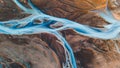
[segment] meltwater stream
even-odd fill
[[[63,68],[71,68],[72,65],[72,68],[77,68],[77,67],[74,55],[72,49],[69,44],[66,40],[59,32],[61,30],[65,30],[71,28],[73,29],[78,33],[82,35],[91,37],[95,38],[106,39],[113,39],[119,37],[120,29],[120,25],[119,20],[114,19],[114,18],[109,10],[106,11],[106,13],[100,12],[98,14],[107,21],[109,22],[109,25],[104,25],[104,29],[106,30],[103,30],[99,28],[91,27],[86,25],[78,24],[77,22],[71,21],[67,19],[61,18],[59,18],[45,14],[40,10],[35,7],[32,3],[31,0],[28,0],[29,6],[32,8],[27,8],[20,3],[19,0],[11,0],[16,3],[16,5],[22,9],[25,13],[31,14],[31,15],[25,18],[17,20],[1,21],[0,22],[0,33],[5,34],[17,35],[28,34],[33,34],[45,32],[50,33],[56,36],[62,43],[65,50],[66,56],[65,54],[66,58],[66,62],[64,63],[63,64]],[[50,25],[53,24],[57,23],[58,22],[62,24],[62,27],[56,28],[51,28]],[[36,19],[37,20],[41,21],[41,23],[36,23]]]

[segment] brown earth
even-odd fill
[[[54,16],[64,18],[66,18],[77,22],[80,23],[87,25],[99,27],[102,27],[103,24],[107,24],[106,22],[95,13],[91,12],[91,10],[95,10],[98,9],[97,7],[99,7],[99,5],[102,6],[100,5],[104,5],[104,6],[99,8],[100,9],[101,9],[101,10],[105,8],[106,2],[106,0],[99,0],[98,2],[95,0],[50,0],[52,1],[44,0],[32,0],[32,1],[35,5],[36,6],[41,9],[44,13]],[[94,3],[97,3],[95,2],[99,3],[100,3],[100,4],[95,6],[95,7],[93,7]],[[90,3],[85,1],[89,1],[93,4],[87,4],[85,3]],[[78,3],[81,5],[76,4]],[[93,23],[96,22],[98,23]],[[85,6],[87,7],[84,7]]]
[[[61,68],[61,63],[65,61],[64,50],[60,42],[54,35],[45,33],[41,33],[43,34],[27,35],[18,36],[8,35],[0,35],[0,57],[4,58],[4,60],[2,62],[0,59],[0,65],[5,66],[9,65],[12,68],[23,68],[27,67],[24,65],[27,64],[31,66],[33,68]],[[78,67],[79,68],[120,68],[120,54],[116,51],[115,44],[120,45],[120,40],[105,40],[93,38],[88,37],[77,34],[76,32],[71,29],[69,29],[67,30],[61,31],[62,35],[64,36],[71,46],[74,52],[76,59]],[[105,21],[95,13],[93,12],[84,12],[81,10],[78,11],[78,7],[77,9],[75,5],[72,1],[74,0],[50,0],[52,1],[44,0],[34,0],[33,3],[37,6],[42,9],[43,12],[54,16],[67,18],[74,21],[84,24],[97,27],[102,27],[103,24],[107,24],[107,22]],[[0,16],[1,20],[8,20],[12,18],[20,18],[16,15],[21,15],[21,11],[18,7],[14,8],[19,10],[17,11],[12,12],[13,8],[12,7],[8,8],[7,9],[8,6],[1,6],[3,4],[0,4],[0,12],[4,7],[5,7],[3,11]],[[9,2],[10,2],[9,5],[12,4],[16,5],[10,1],[6,0],[0,0],[0,2],[3,1],[8,3]],[[112,8],[118,7],[119,6],[113,6]],[[113,9],[118,11],[119,10],[117,8],[115,9]],[[8,12],[5,11],[7,10],[12,10]],[[2,14],[5,13],[6,15]],[[15,14],[10,14],[13,13]],[[11,17],[8,16],[10,15]],[[120,0],[116,0],[118,1]]]

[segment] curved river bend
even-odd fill
[[[24,12],[29,14],[31,15],[27,17],[22,19],[17,20],[1,21],[0,22],[0,33],[5,34],[17,35],[28,34],[33,34],[45,32],[50,33],[56,36],[62,43],[65,50],[66,56],[65,54],[66,58],[66,62],[64,63],[63,64],[63,68],[70,68],[71,65],[72,67],[73,68],[77,68],[77,67],[74,55],[72,49],[69,44],[66,40],[59,32],[61,30],[65,30],[71,28],[73,29],[78,33],[82,35],[91,37],[95,38],[106,39],[113,39],[119,37],[120,29],[120,24],[118,20],[114,19],[114,18],[108,8],[106,11],[106,13],[100,12],[97,13],[108,22],[109,22],[109,25],[104,25],[104,29],[106,30],[103,30],[99,28],[91,27],[86,25],[78,24],[78,23],[67,19],[55,17],[45,14],[38,9],[32,4],[31,0],[28,0],[29,5],[31,8],[32,9],[28,8],[27,8],[20,3],[19,0],[11,0],[16,3],[17,6],[21,8]],[[57,22],[61,23],[62,25],[61,27],[57,28],[51,28],[50,25],[53,24],[57,24]],[[42,22],[40,23],[36,23],[35,20],[38,20]],[[46,19],[47,21],[47,22],[45,21]],[[10,26],[7,26],[8,25]]]

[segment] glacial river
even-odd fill
[[[97,28],[81,24],[77,24],[79,23],[63,18],[60,18],[52,16],[45,14],[40,10],[32,4],[31,0],[28,0],[29,6],[32,8],[27,8],[18,1],[20,0],[11,0],[15,2],[17,6],[21,8],[25,13],[26,13],[31,15],[27,17],[26,18],[14,20],[4,21],[0,21],[0,33],[3,34],[17,35],[30,34],[34,34],[46,32],[46,33],[50,33],[54,35],[61,41],[63,46],[65,50],[66,62],[62,64],[63,66],[63,68],[70,68],[71,65],[72,67],[73,68],[77,68],[76,62],[73,51],[69,44],[66,40],[59,32],[59,31],[69,29],[69,28],[73,29],[78,33],[81,35],[82,35],[94,38],[105,39],[114,39],[118,37],[119,37],[120,29],[120,25],[119,20],[114,19],[114,18],[108,8],[106,9],[106,13],[102,12],[98,12],[99,16],[101,16],[105,21],[109,22],[109,25],[104,25],[104,28],[103,29],[99,28]],[[62,26],[58,28],[52,28],[51,26],[52,24],[56,24],[57,26],[58,22],[62,24]],[[36,20],[41,22],[37,23],[39,22],[36,22]]]

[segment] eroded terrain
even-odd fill
[[[17,36],[9,35],[5,35],[1,34],[0,37],[0,57],[4,60],[0,60],[0,66],[4,68],[4,67],[17,68],[61,68],[62,66],[62,64],[61,63],[65,61],[65,56],[64,50],[59,40],[53,35],[47,33],[43,33],[41,34],[27,35]],[[105,40],[93,38],[88,37],[77,34],[76,32],[71,29],[66,30],[60,31],[63,36],[64,36],[71,46],[75,55],[76,60],[78,68],[82,67],[85,68],[119,68],[120,66],[120,55],[116,49],[114,45],[120,45],[120,40]],[[33,2],[36,6],[40,8],[46,13],[54,16],[67,18],[71,20],[75,21],[79,23],[85,24],[90,26],[101,27],[104,25],[102,24],[108,24],[107,22],[95,13],[94,12],[78,11],[78,9],[72,1],[73,0],[51,0],[49,3],[48,0],[40,0],[43,3],[39,4],[38,3],[40,2],[34,2],[39,0],[35,0]],[[1,1],[0,8],[0,19],[3,20],[8,20],[12,19],[21,18],[22,11],[18,8],[15,4],[10,1],[6,0],[0,0]],[[120,18],[114,13],[119,11],[118,5],[117,6],[113,3],[111,8],[113,13],[118,20]],[[22,17],[26,16],[24,13]],[[16,6],[16,7],[13,8],[12,6]],[[5,8],[2,7],[4,6]]]

